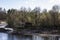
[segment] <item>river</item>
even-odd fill
[[[0,40],[60,40],[60,38],[56,39],[56,37],[44,37],[33,35],[34,36],[24,35],[14,35],[6,33],[1,33],[0,31]]]
[[[0,40],[32,40],[32,37],[27,35],[23,36],[25,35],[15,35],[4,33],[0,33]]]

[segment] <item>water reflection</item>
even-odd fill
[[[19,35],[10,35],[9,38],[11,40],[32,40],[31,36],[27,36]]]
[[[0,33],[0,40],[8,40],[8,34],[4,33]]]
[[[31,36],[27,36],[19,35],[15,35],[4,33],[0,33],[0,40],[32,40],[32,37]]]
[[[60,38],[58,37],[53,36],[55,37],[44,37],[33,35],[32,36],[26,35],[15,35],[4,33],[0,33],[0,40],[56,40],[60,40]],[[58,38],[59,39],[57,39],[57,38]]]

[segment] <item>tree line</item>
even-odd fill
[[[15,9],[10,9],[6,11],[5,8],[2,12],[0,7],[0,20],[6,20],[7,24],[8,22],[8,27],[11,27],[15,29],[17,28],[22,29],[20,28],[33,29],[45,29],[43,30],[47,29],[51,30],[49,29],[58,29],[59,31],[60,27],[60,11],[59,13],[60,7],[58,5],[54,5],[51,10],[47,11],[47,9],[43,9],[42,13],[40,7],[35,7],[32,11],[29,7],[28,11],[25,7],[23,7],[19,10]]]

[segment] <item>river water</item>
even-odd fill
[[[7,39],[8,35],[5,33],[0,33],[0,40],[8,40],[8,37]]]
[[[27,36],[26,34],[26,36],[22,35],[15,35],[4,33],[0,33],[0,40],[32,40],[32,37],[31,36]]]
[[[47,39],[43,37],[39,36],[36,36],[32,35],[34,36],[22,35],[15,35],[4,33],[0,33],[0,40],[56,40],[60,40],[60,38],[56,39],[53,37],[48,38],[50,39],[47,38]]]

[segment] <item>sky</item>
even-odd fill
[[[45,9],[50,10],[51,9],[53,5],[60,5],[60,0],[0,0],[0,7],[7,9],[7,10],[12,8],[17,9],[21,9],[19,8],[24,7],[34,9],[36,7],[40,7],[42,9],[40,10]]]

